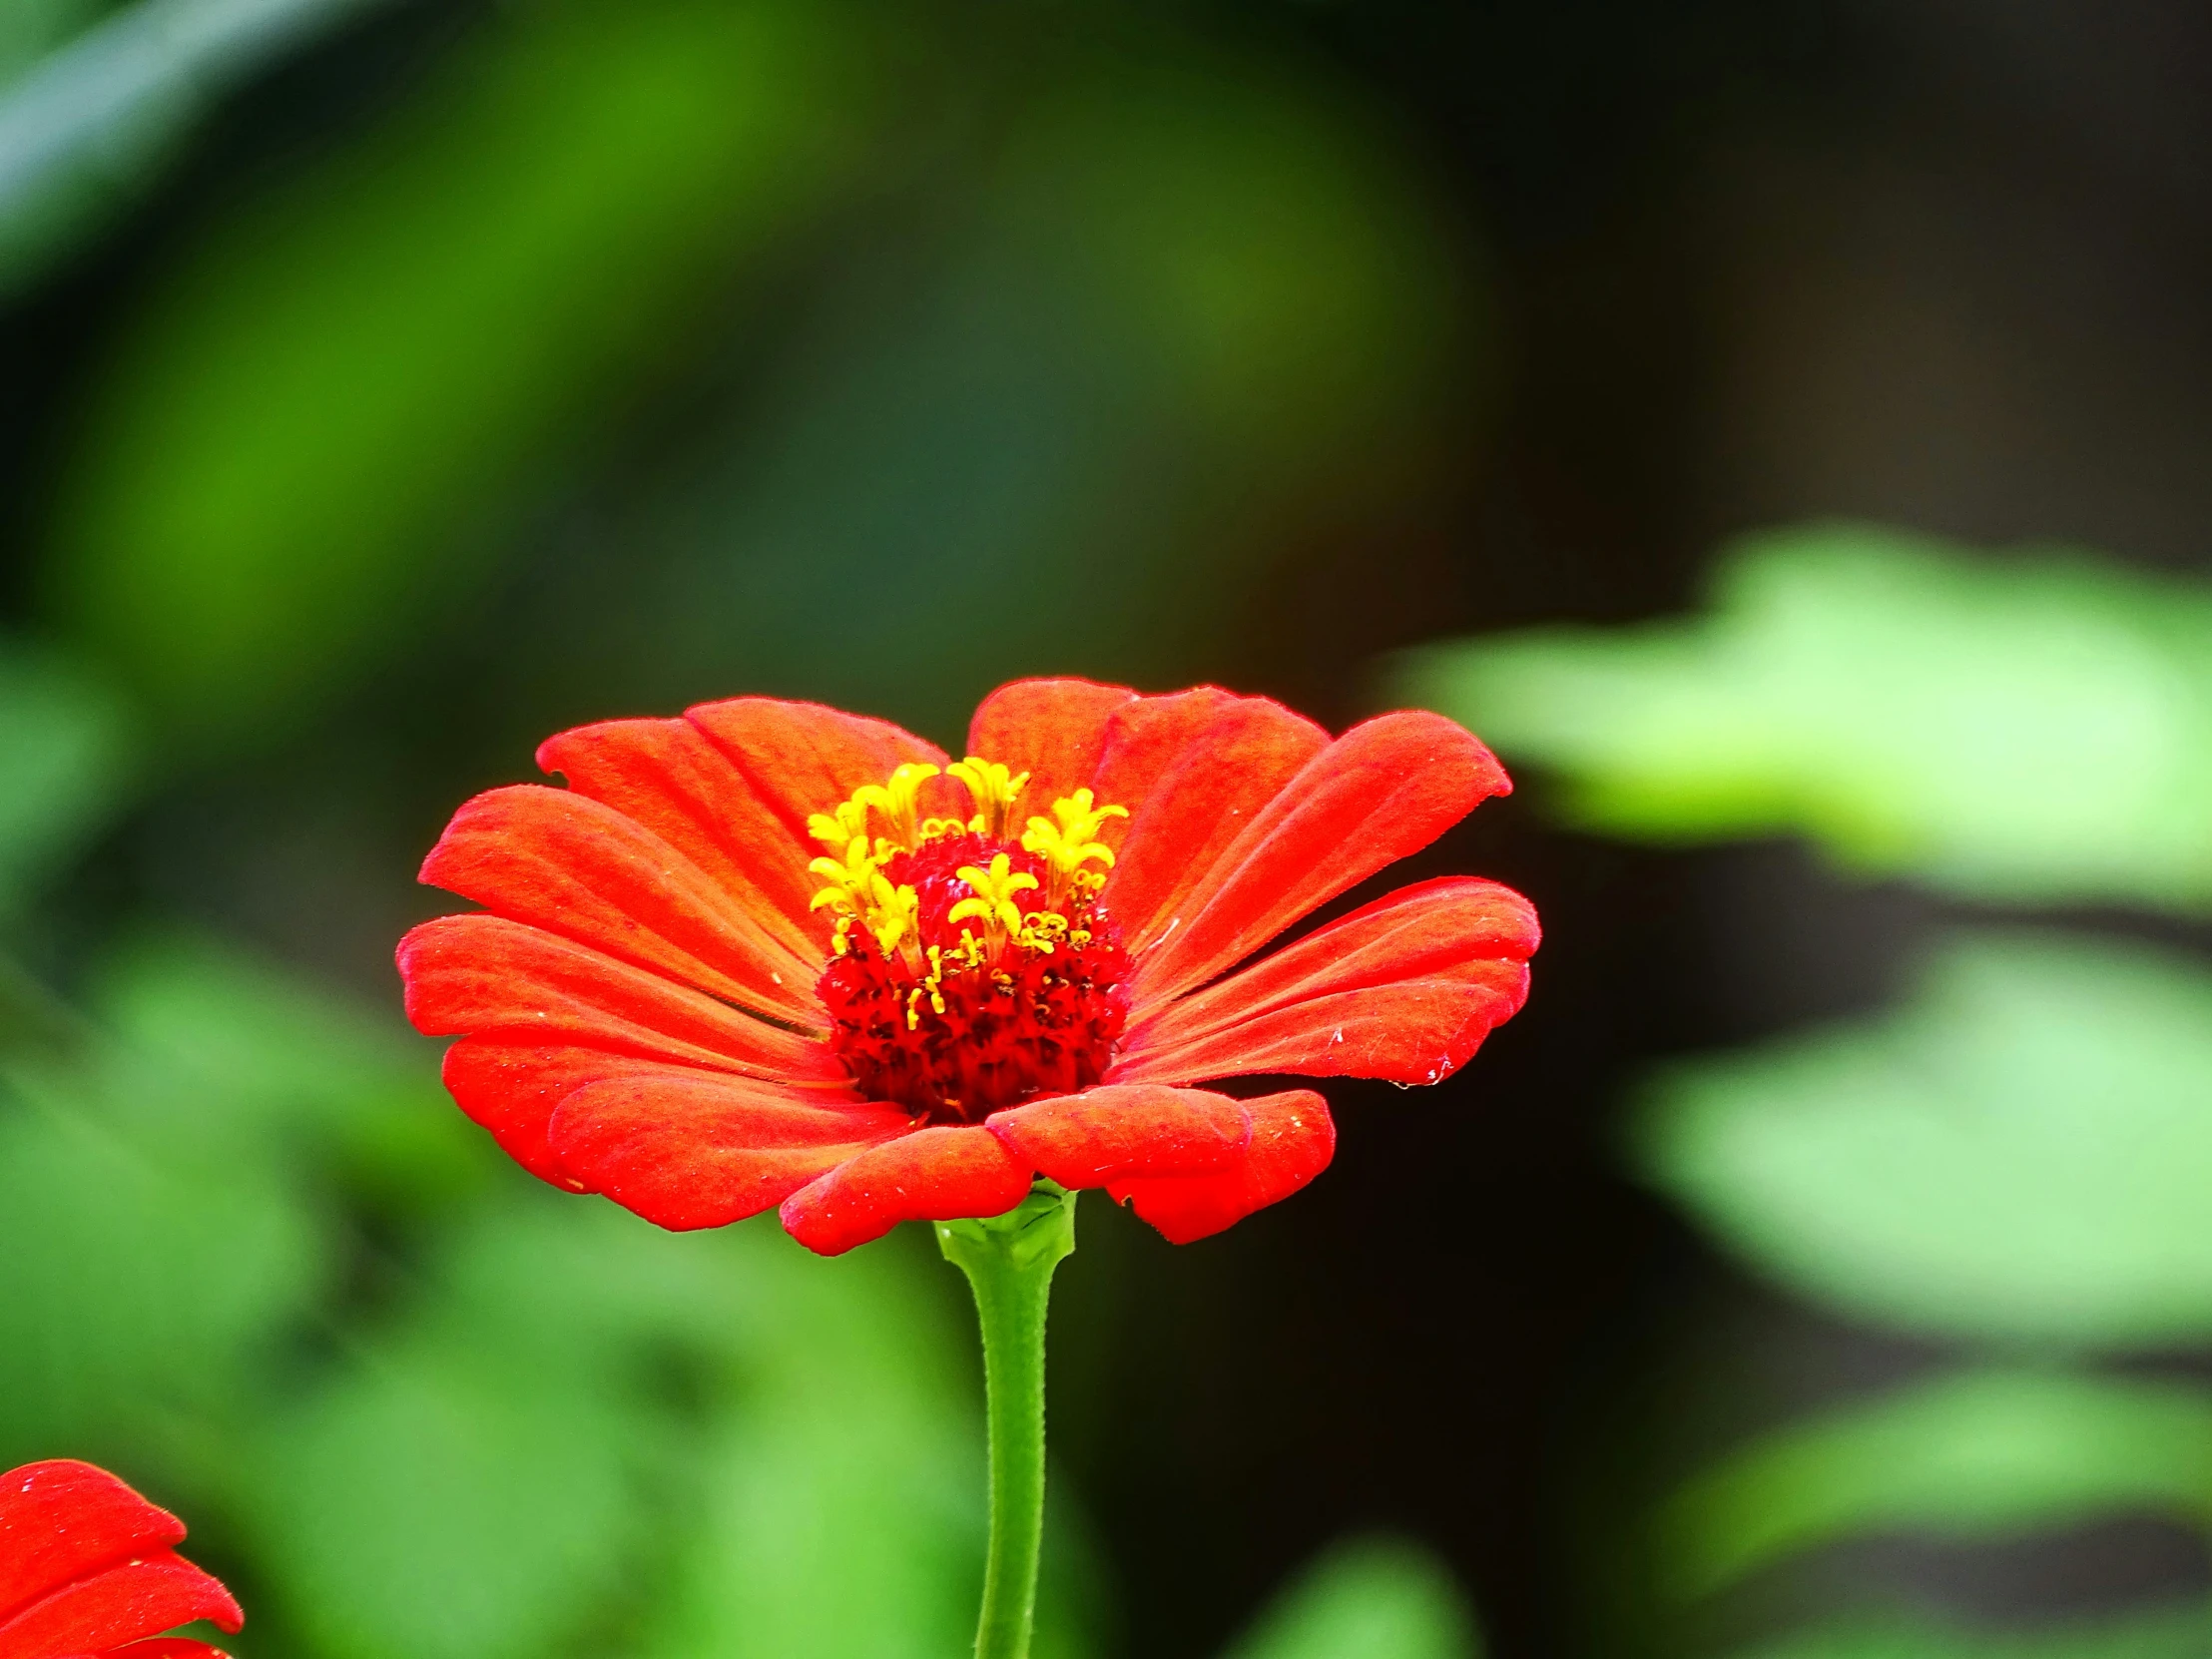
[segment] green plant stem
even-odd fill
[[[1051,1280],[1058,1263],[1074,1250],[1075,1194],[1041,1181],[1023,1203],[1002,1217],[936,1224],[937,1237],[944,1256],[965,1274],[975,1297],[984,1356],[989,1467],[989,1541],[975,1653],[978,1659],[1025,1659],[1029,1651],[1041,1547],[1045,1482],[1045,1327]]]

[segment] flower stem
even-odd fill
[[[1026,1659],[1030,1645],[1041,1544],[1045,1479],[1045,1326],[1051,1279],[1057,1264],[1074,1250],[1075,1194],[1041,1180],[1023,1203],[1002,1217],[936,1224],[941,1253],[967,1276],[976,1301],[984,1356],[989,1456],[989,1540],[975,1659]]]

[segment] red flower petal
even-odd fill
[[[558,734],[540,746],[536,760],[544,771],[566,777],[572,792],[618,811],[683,853],[745,908],[759,916],[787,948],[819,965],[826,953],[830,922],[808,906],[819,883],[807,870],[808,857],[794,857],[792,828],[762,801],[737,767],[702,731],[683,719],[635,719],[601,723]]]
[[[460,809],[421,868],[421,880],[486,905],[492,913],[537,927],[755,1009],[804,1024],[822,1017],[814,986],[823,966],[820,954],[796,955],[722,886],[674,847],[621,813],[572,792],[537,786],[514,786],[479,795]]]
[[[1125,805],[1131,813],[1103,898],[1131,952],[1144,952],[1178,913],[1178,902],[1209,874],[1221,856],[1330,741],[1324,729],[1267,699],[1237,697],[1210,687],[1139,701],[1114,714],[1108,729],[1096,783],[1099,800]]]
[[[552,1155],[565,1173],[659,1226],[675,1230],[722,1226],[771,1208],[808,1183],[872,1146],[911,1129],[909,1117],[893,1108],[865,1104],[826,1105],[796,1100],[789,1093],[734,1078],[666,1073],[594,1081],[569,1093],[552,1115],[548,1139]]]
[[[1016,1206],[1031,1190],[1032,1172],[1007,1152],[997,1137],[981,1126],[928,1127],[867,1150],[784,1200],[780,1213],[784,1227],[797,1241],[823,1255],[836,1255],[882,1236],[903,1219],[943,1220],[1000,1215]]]
[[[586,1186],[560,1162],[549,1142],[553,1114],[572,1093],[590,1084],[626,1080],[667,1082],[676,1088],[736,1081],[731,1072],[678,1066],[666,1061],[578,1046],[515,1044],[480,1038],[464,1038],[446,1051],[443,1082],[467,1116],[489,1131],[504,1150],[537,1177],[575,1192]],[[844,1110],[861,1104],[848,1090],[756,1084],[777,1099],[813,1109]]]
[[[112,1650],[104,1659],[231,1659],[225,1652],[208,1644],[187,1638],[160,1637],[131,1643]]]
[[[1250,1118],[1243,1106],[1227,1097],[1197,1090],[1150,1086],[1104,1086],[1076,1095],[1034,1102],[992,1114],[985,1124],[1020,1162],[1070,1189],[1096,1187],[1116,1178],[1144,1176],[1192,1176],[1219,1172],[1239,1162],[1251,1137]]]
[[[888,722],[845,713],[817,704],[761,698],[742,698],[695,706],[685,717],[739,768],[758,800],[785,826],[790,838],[784,851],[763,847],[761,856],[794,859],[801,870],[824,849],[805,832],[808,818],[841,803],[863,785],[882,783],[903,763],[947,764],[947,757],[934,746]]]
[[[1029,816],[1047,816],[1053,803],[1092,783],[1100,756],[1108,716],[1137,700],[1131,689],[1069,678],[1016,681],[988,695],[970,720],[968,754],[1006,765],[1013,774],[1030,773],[1030,781],[1015,803],[1012,823],[1017,834]]]
[[[59,1459],[25,1465],[0,1477],[0,1621],[75,1579],[132,1557],[166,1550],[187,1536],[184,1524],[105,1470],[79,1460]]]
[[[1295,1193],[1314,1179],[1329,1163],[1335,1147],[1335,1129],[1323,1097],[1311,1091],[1295,1090],[1243,1102],[1252,1120],[1253,1136],[1240,1163],[1221,1173],[1176,1179],[1133,1179],[1108,1183],[1108,1191],[1117,1203],[1127,1203],[1174,1244],[1186,1244],[1222,1231],[1248,1215]]]
[[[0,1626],[0,1653],[11,1659],[72,1659],[101,1654],[119,1645],[205,1618],[228,1631],[238,1631],[244,1620],[238,1604],[218,1580],[174,1554],[165,1551],[79,1579],[23,1609]]]
[[[844,1071],[824,1043],[769,1025],[714,998],[542,930],[484,913],[435,918],[409,931],[397,951],[408,1018],[424,1035],[465,1034],[500,1037],[517,1044],[571,1044],[780,1080],[843,1081]]]
[[[1173,1083],[1249,1074],[1353,1075],[1410,1084],[1434,1083],[1466,1062],[1489,1031],[1520,1008],[1529,982],[1526,962],[1540,938],[1533,906],[1508,887],[1476,879],[1446,878],[1408,887],[1345,916],[1211,987],[1169,1005],[1130,1033],[1113,1080]]]
[[[1422,711],[1382,715],[1351,730],[1314,758],[1247,828],[1183,901],[1151,949],[1139,958],[1133,985],[1139,1019],[1157,1003],[1215,978],[1315,908],[1385,865],[1424,846],[1487,797],[1510,789],[1504,770],[1478,741],[1449,720]]]

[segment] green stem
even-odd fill
[[[975,1659],[1026,1659],[1030,1645],[1041,1544],[1045,1479],[1045,1326],[1051,1279],[1057,1264],[1074,1250],[1075,1194],[1042,1180],[1023,1203],[1003,1217],[936,1224],[940,1250],[968,1278],[976,1301],[984,1356],[989,1456],[989,1541]]]

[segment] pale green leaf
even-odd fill
[[[2065,1526],[2126,1512],[2152,1513],[2195,1526],[2212,1523],[2212,1398],[2196,1387],[2032,1371],[1999,1371],[1947,1377],[1791,1425],[1755,1441],[1695,1477],[1665,1505],[1656,1523],[1665,1584],[1682,1598],[1711,1594],[1789,1555],[1860,1534],[1908,1532],[1953,1538],[1983,1538]]]
[[[179,138],[224,92],[284,49],[339,21],[370,0],[138,0],[60,45],[68,26],[100,8],[95,0],[10,0],[0,7],[0,293],[25,282],[54,254],[122,204]],[[33,64],[26,61],[47,46],[57,47]]]
[[[1400,1539],[1369,1538],[1339,1543],[1306,1568],[1230,1649],[1224,1659],[1475,1659],[1481,1645],[1472,1617],[1449,1571],[1425,1549]]]
[[[1935,959],[1915,1000],[1895,1016],[1672,1067],[1652,1086],[1635,1133],[1642,1169],[1747,1263],[1848,1314],[1938,1333],[2093,1344],[2143,1344],[2212,1333],[2212,977],[2189,960],[2144,947],[2075,942],[2054,934],[1986,932],[1956,938]]]
[[[1615,630],[1553,629],[1423,652],[1406,665],[1411,694],[1466,722],[1507,755],[1537,762],[1564,781],[1566,806],[1580,823],[1608,831],[1683,842],[1795,830],[1859,869],[1911,874],[1965,893],[2004,899],[2123,898],[2201,907],[2212,902],[2212,589],[2045,551],[1979,559],[1926,538],[1863,526],[1835,525],[1764,534],[1731,548],[1715,579],[1710,617]]]

